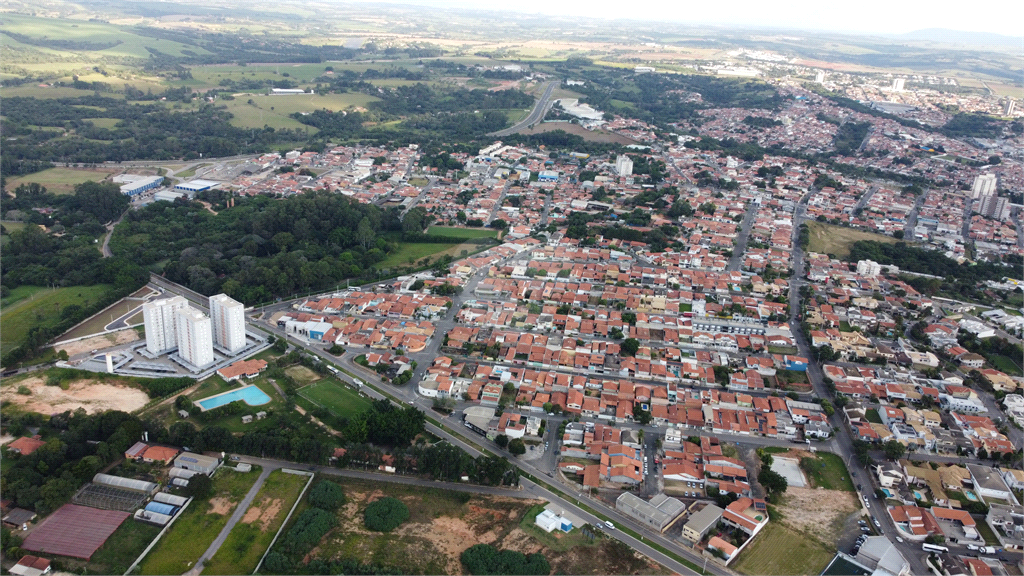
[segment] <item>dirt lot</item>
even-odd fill
[[[58,348],[67,352],[69,356],[74,356],[78,354],[89,353],[91,350],[107,348],[113,346],[129,343],[140,339],[139,333],[134,329],[128,328],[112,333],[98,336],[66,344],[60,345]]]
[[[282,499],[264,499],[259,506],[254,505],[249,508],[241,520],[242,523],[251,524],[259,522],[262,531],[266,531],[269,525],[281,511],[282,503]]]
[[[834,547],[843,531],[845,522],[851,514],[860,510],[856,494],[840,490],[828,490],[820,488],[799,488],[790,486],[787,490],[778,510],[784,515],[783,523],[805,534],[813,535],[830,547]],[[774,454],[775,457],[793,458],[798,461],[803,457],[814,456],[809,451],[793,449],[785,453]]]
[[[84,379],[71,382],[67,390],[57,386],[47,386],[43,378],[31,377],[0,390],[0,397],[3,401],[18,405],[26,410],[40,413],[45,415],[83,408],[89,414],[111,410],[132,411],[142,407],[150,400],[145,392],[127,386],[96,382]],[[30,396],[16,393],[19,386],[26,386],[31,392]]]
[[[623,144],[635,144],[636,141],[621,135],[609,132],[598,130],[588,130],[579,125],[566,122],[549,122],[537,125],[530,129],[520,132],[523,134],[533,134],[558,130],[562,130],[568,133],[581,136],[586,140],[598,142],[607,142]]]
[[[639,574],[666,573],[662,567],[611,540],[600,538],[590,543],[577,530],[568,534],[555,532],[549,535],[524,520],[533,508],[543,501],[501,497],[469,495],[437,490],[414,493],[411,488],[393,484],[377,485],[347,481],[342,484],[348,501],[338,514],[340,524],[327,535],[309,556],[324,559],[360,558],[364,562],[374,562],[398,568],[407,573],[460,574],[464,572],[460,559],[462,551],[476,544],[491,544],[498,548],[528,553],[540,552],[547,558],[555,574]],[[410,520],[389,534],[368,531],[363,524],[363,512],[368,503],[385,496],[396,497],[406,502],[411,512]]]
[[[286,369],[285,368],[285,373],[301,385],[310,383],[320,379],[320,376],[305,366],[292,366]]]

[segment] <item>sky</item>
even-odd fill
[[[620,18],[743,27],[764,27],[876,34],[899,34],[927,28],[943,28],[973,32],[985,32],[1017,37],[1024,35],[1024,2],[1017,0],[990,0],[970,6],[935,1],[881,0],[862,0],[842,2],[815,0],[730,0],[726,1],[662,0],[516,0],[501,3],[479,0],[391,0],[396,3],[441,6],[455,6],[485,10],[508,10],[564,16],[588,16],[602,18]]]

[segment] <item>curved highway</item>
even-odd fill
[[[490,133],[489,136],[495,136],[499,137],[506,136],[516,133],[543,119],[551,100],[550,99],[551,95],[556,84],[556,81],[549,81],[543,94],[537,102],[534,108],[526,118],[513,126],[496,132]]]

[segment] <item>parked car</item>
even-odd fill
[[[877,519],[873,519],[873,522],[877,529],[881,527],[880,523]]]

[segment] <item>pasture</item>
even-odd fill
[[[115,170],[109,169],[80,169],[61,167],[56,167],[34,173],[9,179],[7,183],[7,189],[13,191],[21,184],[38,183],[54,194],[70,194],[74,192],[75,185],[90,181],[100,182],[108,179]]]
[[[265,125],[278,129],[308,129],[312,134],[316,130],[299,122],[290,115],[294,113],[307,113],[322,109],[340,111],[364,106],[378,99],[362,93],[345,93],[347,94],[272,96],[258,94],[236,96],[234,100],[218,99],[218,105],[224,105],[234,116],[231,120],[231,124],[243,128],[261,128]]]
[[[53,289],[43,287],[21,286],[11,290],[9,296],[2,301],[3,310],[0,314],[0,345],[6,350],[20,345],[27,336],[30,329],[36,326],[55,326],[61,322],[61,311],[72,305],[87,307],[100,300],[111,287],[105,283],[89,286],[76,286]]]

